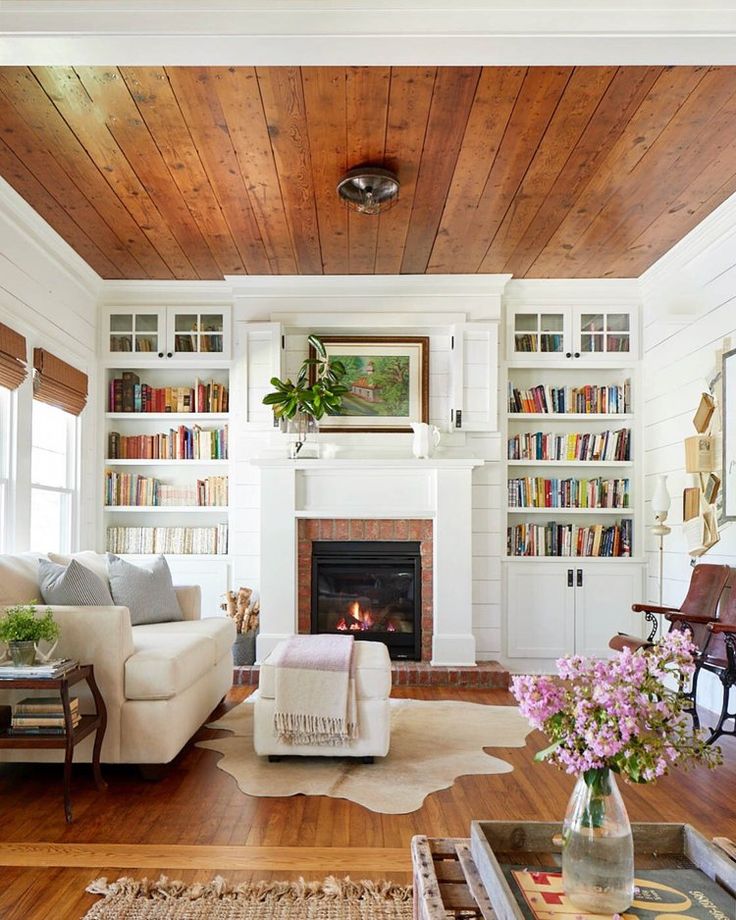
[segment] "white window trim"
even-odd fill
[[[8,553],[13,551],[15,530],[14,526],[15,490],[15,459],[17,455],[17,435],[15,422],[17,417],[16,396],[15,391],[8,391],[3,388],[0,392],[0,448],[0,552]]]
[[[60,494],[66,496],[67,511],[69,518],[69,525],[60,549],[64,553],[74,552],[77,547],[79,531],[80,477],[80,447],[81,435],[78,417],[72,417],[67,426],[67,481],[65,486],[49,486],[44,484],[36,483],[33,479],[31,463],[30,496],[35,491],[41,491]],[[41,550],[43,547],[31,547],[32,550]],[[33,443],[31,438],[31,447]]]

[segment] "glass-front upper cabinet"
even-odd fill
[[[230,360],[230,317],[229,308],[167,307],[162,308],[146,307],[131,309],[112,307],[107,311],[103,335],[103,348],[109,359],[117,360],[130,353],[135,353],[137,360],[147,363],[157,363],[174,359],[198,359],[206,358],[217,362]]]
[[[589,363],[613,363],[637,359],[636,313],[626,308],[569,307],[512,305],[509,309],[507,328],[507,357],[510,363],[535,365],[549,363],[564,364],[568,362]]]
[[[166,334],[166,318],[165,311],[157,308],[140,308],[132,311],[114,309],[108,316],[107,341],[107,349],[110,354],[117,354],[123,352],[133,352],[151,356],[164,349]]]

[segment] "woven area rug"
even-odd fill
[[[492,706],[456,701],[391,700],[391,748],[388,756],[369,765],[347,758],[311,757],[287,757],[277,764],[255,754],[252,741],[253,696],[207,727],[228,730],[233,735],[200,742],[199,746],[222,754],[217,767],[233,776],[242,792],[254,796],[269,797],[305,794],[348,799],[375,812],[393,814],[409,813],[420,808],[426,796],[435,791],[450,787],[458,776],[472,774],[494,774],[512,771],[511,764],[483,752],[484,747],[523,747],[530,727],[514,706]]]
[[[188,886],[162,877],[157,882],[124,878],[108,884],[106,879],[99,879],[87,888],[91,893],[104,895],[104,899],[90,909],[82,920],[412,920],[412,888],[385,882],[353,882],[349,879],[339,880],[331,877],[321,882],[260,882],[229,886],[220,876],[207,885],[199,884]]]

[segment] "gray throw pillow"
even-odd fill
[[[58,564],[42,557],[39,561],[39,586],[44,603],[61,606],[113,606],[113,600],[108,586],[93,572],[75,560],[66,565]]]
[[[132,564],[113,554],[108,554],[108,572],[112,596],[116,605],[129,608],[132,626],[184,620],[174,588],[168,564],[163,556],[158,556],[144,566]]]

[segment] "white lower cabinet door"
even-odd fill
[[[631,604],[643,601],[643,568],[640,564],[615,563],[611,564],[579,565],[575,567],[575,653],[586,656],[606,657],[612,654],[608,642],[616,633],[621,632],[643,635],[640,615],[632,613]]]
[[[507,622],[507,653],[509,658],[529,658],[550,659],[573,653],[575,632],[575,589],[571,584],[573,567],[563,564],[535,564],[515,563],[507,566],[507,595],[506,600]]]

